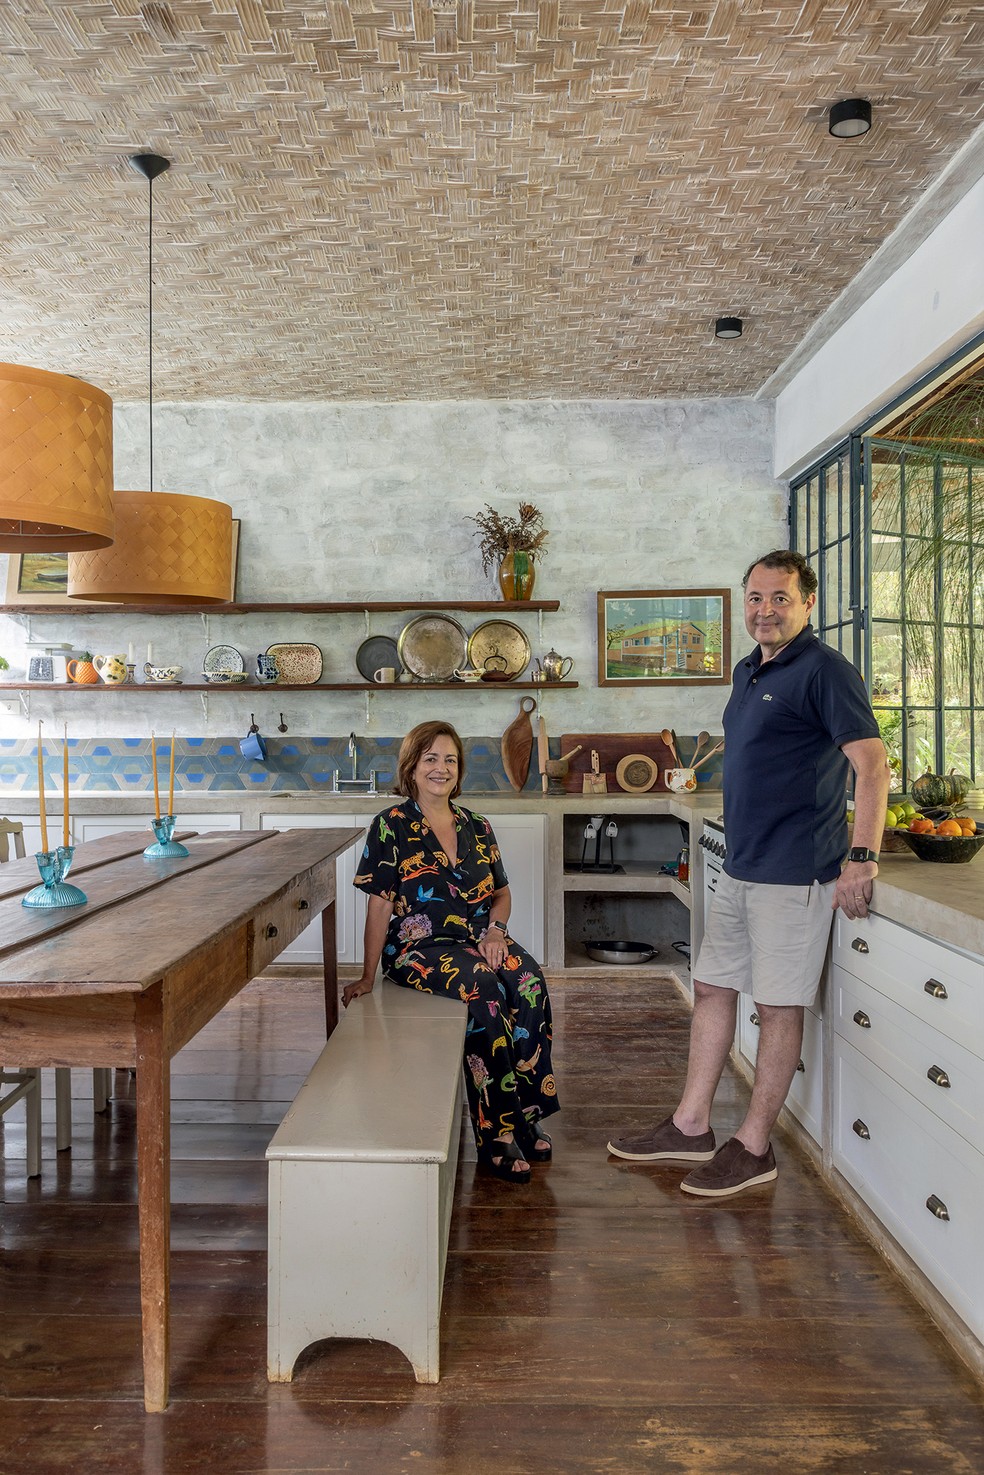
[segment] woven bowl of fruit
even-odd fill
[[[929,819],[913,822],[920,828],[899,832],[899,836],[919,859],[937,863],[958,864],[971,862],[984,846],[984,831],[970,819],[943,819],[937,826]]]

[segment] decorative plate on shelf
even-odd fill
[[[410,621],[401,632],[397,644],[398,656],[404,667],[414,675],[424,680],[433,682],[452,681],[455,670],[464,665],[468,641],[464,629],[453,619],[445,615],[427,614]]]
[[[356,655],[356,664],[360,673],[366,681],[373,681],[377,670],[388,667],[393,667],[398,677],[402,670],[397,644],[391,637],[378,635],[369,637],[361,643]]]
[[[230,645],[216,645],[208,650],[203,660],[203,674],[207,676],[220,671],[245,672],[245,662],[241,653],[235,648]]]
[[[205,679],[209,684],[222,685],[244,684],[248,679],[245,671],[233,671],[224,669],[210,672],[204,672]]]
[[[268,647],[266,654],[276,659],[280,685],[303,686],[316,684],[320,680],[323,669],[323,658],[321,650],[317,645],[309,643],[278,643]]]
[[[531,659],[531,647],[523,630],[512,622],[494,619],[485,622],[474,630],[469,640],[467,653],[470,663],[474,668],[484,671],[492,670],[494,679],[514,680],[526,669]]]
[[[616,769],[616,781],[623,790],[630,793],[640,793],[648,791],[658,781],[659,771],[655,762],[647,755],[634,753],[625,756],[618,763]]]

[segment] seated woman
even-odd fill
[[[379,814],[370,824],[366,846],[354,884],[368,893],[362,976],[343,990],[343,1005],[371,991],[381,958],[385,977],[402,986],[458,997],[467,1004],[469,1016],[465,1042],[465,1075],[468,1103],[480,1162],[496,1176],[514,1185],[529,1182],[530,1162],[549,1160],[553,1145],[539,1122],[559,1109],[551,1063],[551,1009],[540,966],[506,931],[512,901],[500,855],[489,821],[452,802],[461,790],[465,764],[461,740],[451,724],[433,721],[419,724],[402,740],[395,788],[406,799]]]

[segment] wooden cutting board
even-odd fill
[[[667,792],[663,774],[666,768],[676,766],[671,753],[657,733],[639,733],[585,734],[564,734],[560,740],[562,753],[580,744],[583,750],[571,759],[565,785],[567,792],[581,794],[583,786],[583,775],[591,771],[591,749],[598,751],[600,772],[608,776],[608,793],[619,794],[626,792],[616,783],[615,772],[618,762],[624,757],[635,752],[652,758],[659,768],[659,778],[649,793]]]
[[[512,787],[519,792],[523,789],[527,781],[534,738],[533,728],[530,714],[536,709],[537,703],[531,696],[521,698],[519,714],[503,733],[500,748],[504,771]]]

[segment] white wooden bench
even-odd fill
[[[461,1124],[462,1056],[467,1014],[464,1004],[377,981],[372,993],[351,1003],[268,1146],[269,1196],[268,1380],[290,1382],[298,1354],[312,1342],[326,1338],[371,1338],[392,1343],[408,1357],[418,1383],[439,1381],[439,1319]]]

